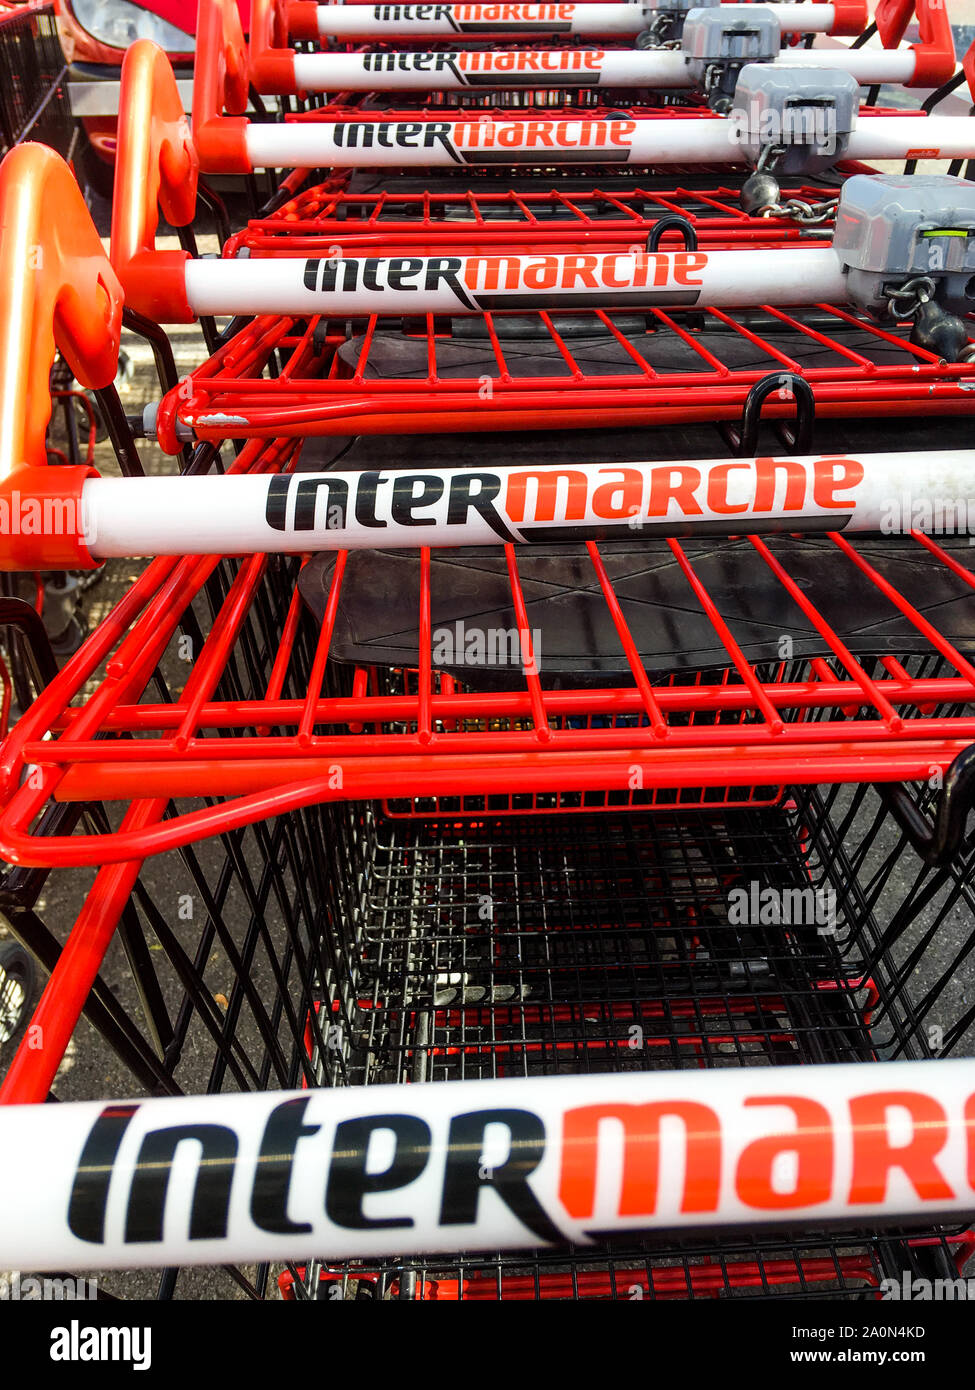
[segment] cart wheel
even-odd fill
[[[34,963],[28,952],[17,943],[0,944],[0,1044],[10,1040],[16,1033],[28,1015],[35,988],[36,974]]]

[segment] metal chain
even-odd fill
[[[756,216],[763,218],[779,217],[789,219],[805,225],[819,225],[829,220],[834,216],[839,199],[832,199],[821,202],[813,203],[796,198],[792,198],[780,203],[770,204],[758,210]]]
[[[935,283],[931,278],[918,276],[908,281],[898,288],[885,291],[890,302],[890,312],[896,320],[905,321],[915,316],[923,304],[931,300],[934,296],[936,288]]]
[[[755,216],[767,219],[773,217],[785,218],[806,225],[818,225],[833,217],[839,202],[838,197],[814,203],[796,198],[789,199],[784,202],[777,201],[769,203],[756,210]],[[785,145],[770,144],[763,146],[755,168],[756,173],[772,173],[787,149]]]

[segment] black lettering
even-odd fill
[[[436,475],[397,475],[394,482],[391,512],[394,521],[404,526],[435,525],[435,517],[414,517],[413,513],[416,508],[434,505],[442,497],[444,490],[444,480]],[[421,489],[418,495],[415,490],[417,483]]]
[[[236,1133],[225,1126],[201,1124],[171,1127],[150,1132],[143,1140],[130,1190],[126,1216],[125,1239],[128,1243],[159,1242],[163,1240],[165,1207],[172,1164],[178,1146],[185,1141],[199,1143],[201,1150],[190,1215],[189,1240],[218,1239],[226,1236],[229,1205],[238,1143]]]
[[[360,262],[336,258],[329,258],[324,260],[306,259],[303,275],[303,281],[305,288],[314,293],[335,292],[338,287],[344,292],[356,290]],[[341,287],[338,283],[341,269]]]
[[[501,489],[501,483],[497,475],[485,472],[458,473],[451,477],[447,521],[448,525],[466,525],[468,520],[468,512],[472,509],[482,517],[496,534],[506,541],[512,540],[511,533],[505,525],[501,515],[493,504]],[[476,483],[478,491],[472,491]]]
[[[387,262],[387,281],[390,289],[402,291],[416,291],[419,286],[409,281],[423,269],[424,262],[421,258],[401,257],[394,257]]]
[[[363,1198],[372,1193],[394,1191],[410,1184],[422,1173],[428,1161],[432,1137],[428,1124],[417,1117],[400,1114],[388,1114],[341,1122],[336,1129],[325,1199],[326,1212],[330,1220],[343,1228],[359,1230],[409,1227],[415,1224],[411,1217],[367,1218],[362,1211]],[[365,1168],[371,1134],[382,1130],[391,1130],[395,1137],[395,1152],[389,1168],[379,1173],[368,1173]]]
[[[292,478],[287,475],[274,475],[269,479],[265,513],[267,524],[275,529],[282,531],[286,530],[288,496]]]
[[[440,286],[441,282],[449,289],[464,303],[470,305],[467,293],[459,278],[463,263],[460,257],[441,256],[429,258],[426,263],[425,290],[434,293]]]
[[[421,123],[410,122],[399,124],[397,128],[397,144],[406,148],[415,148],[417,143],[415,137],[421,134],[423,128]]]
[[[138,1105],[107,1105],[95,1121],[83,1147],[69,1200],[67,1220],[70,1231],[80,1239],[93,1243],[102,1243],[104,1239],[104,1225],[108,1195],[114,1164],[123,1137]]]
[[[368,258],[361,262],[361,271],[363,288],[372,291],[384,291],[387,287],[379,278],[377,273],[381,262],[376,258]]]
[[[527,1183],[528,1176],[538,1167],[545,1150],[545,1129],[540,1117],[524,1109],[496,1109],[470,1112],[455,1116],[450,1125],[440,1219],[442,1225],[472,1225],[477,1222],[480,1195],[483,1187],[490,1187],[529,1230],[544,1242],[558,1243],[565,1238],[552,1222]],[[510,1136],[510,1152],[504,1163],[492,1169],[486,1168],[483,1161],[485,1131],[492,1123],[507,1126]]]
[[[363,472],[358,479],[354,507],[355,520],[363,527],[383,528],[388,524],[384,521],[377,519],[375,511],[378,487],[388,481],[378,472]]]
[[[286,1213],[296,1149],[301,1139],[320,1132],[321,1125],[304,1125],[303,1118],[311,1097],[304,1097],[284,1102],[276,1107],[268,1118],[262,1138],[251,1200],[251,1215],[255,1224],[263,1230],[276,1233],[311,1233],[312,1223],[292,1221]]]
[[[453,154],[453,149],[449,138],[451,130],[450,124],[445,122],[427,122],[423,131],[423,148],[431,149],[437,141]]]
[[[348,494],[348,484],[344,479],[327,476],[304,478],[297,484],[294,526],[295,531],[315,530],[319,490],[325,487],[327,504],[326,529],[344,529],[346,525]],[[339,527],[330,526],[332,507],[338,507],[340,511]]]

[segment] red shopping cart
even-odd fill
[[[244,1294],[438,1299],[877,1295],[904,1276],[952,1278],[970,1256],[972,1083],[971,1010],[962,987],[971,969],[970,718],[967,536],[935,542],[912,513],[873,544],[834,530],[810,536],[590,538],[573,552],[505,549],[448,551],[342,546],[348,523],[375,530],[386,469],[403,526],[454,476],[427,457],[425,493],[361,439],[342,460],[357,471],[293,472],[304,443],[278,432],[243,445],[225,476],[119,480],[70,478],[48,486],[35,428],[47,405],[37,377],[15,381],[0,419],[20,419],[29,386],[32,430],[8,443],[9,482],[57,502],[73,487],[78,525],[59,544],[85,563],[104,552],[113,507],[121,554],[155,499],[183,496],[182,545],[153,562],[4,743],[0,845],[22,863],[101,866],[33,1019],[46,1046],[20,1049],[4,1080],[0,1175],[25,1196],[0,1236],[3,1259],[61,1267],[166,1267],[161,1290],[173,1293],[182,1263],[224,1263]],[[17,319],[7,304],[7,332],[40,362],[57,332],[93,381],[108,371],[118,329],[119,287],[96,241],[79,223]],[[101,1035],[138,1062],[137,1082],[162,1096],[73,1106],[40,1106],[80,1016],[113,939],[124,945],[132,974],[132,1017],[116,1008]],[[579,487],[649,485],[671,472],[666,458],[634,468],[631,439],[610,478],[576,460],[506,462],[543,525],[578,521]],[[867,466],[847,425],[823,455],[777,460],[787,492],[802,478],[824,512],[854,475],[815,462]],[[222,503],[248,492],[270,530],[311,532],[281,546],[316,555],[285,559],[249,539],[208,555]],[[468,659],[466,623],[515,635],[507,660]],[[697,451],[704,496],[762,460],[708,459]],[[97,823],[63,834],[47,816],[78,797]],[[170,850],[171,903],[153,893],[143,859]],[[36,155],[38,216],[61,185],[50,157]],[[193,179],[177,117],[162,172]],[[170,645],[191,638],[191,677],[167,678]],[[966,463],[947,420],[938,435],[952,468]],[[196,448],[190,474],[218,468],[218,449]],[[20,563],[37,553],[29,532],[7,547]],[[752,399],[746,438],[781,370]],[[463,472],[488,472],[468,437]],[[375,1136],[386,1145],[382,1171],[368,1157]],[[188,505],[199,482],[218,506]],[[809,398],[792,374],[803,426]],[[875,478],[874,506],[897,473]]]

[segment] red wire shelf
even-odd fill
[[[575,676],[559,655],[565,616],[545,609],[523,553],[493,551],[494,573],[527,663],[458,673],[436,669],[431,637],[456,595],[457,568],[425,551],[400,553],[397,566],[377,552],[340,553],[302,573],[295,561],[259,555],[236,563],[211,556],[156,559],[11,732],[3,747],[0,852],[13,863],[79,865],[138,858],[309,804],[335,800],[384,799],[398,810],[545,810],[673,804],[690,788],[692,805],[775,799],[782,784],[925,780],[975,740],[975,668],[967,657],[966,617],[975,581],[968,546],[912,534],[884,544],[831,535],[806,542],[752,537],[724,542],[647,541],[636,568],[593,541],[578,553],[589,575],[575,586],[584,595],[583,626],[597,630],[606,672],[598,683]],[[192,631],[194,600],[228,573],[225,596],[180,695],[165,704],[152,696],[153,672],[180,630]],[[56,837],[31,832],[51,800],[132,802],[118,832]],[[802,633],[795,659],[781,660],[746,627],[760,597],[771,628]],[[297,447],[281,440],[269,448],[247,445],[234,468],[287,468]],[[263,699],[234,698],[233,670],[245,658],[266,672]],[[402,606],[370,634],[368,593],[379,577]],[[708,670],[675,670],[666,653],[706,650]],[[230,798],[216,803],[161,817],[168,798]],[[268,597],[292,590],[284,621],[267,623]],[[647,576],[667,565],[667,603]],[[735,560],[735,579],[721,583],[721,566]],[[544,658],[538,671],[530,658],[537,645]]]
[[[541,191],[485,188],[482,184],[452,191],[399,191],[395,188],[366,193],[336,189],[333,182],[304,190],[269,217],[254,220],[226,241],[223,256],[232,257],[245,247],[254,255],[322,254],[337,244],[348,250],[381,247],[383,255],[401,248],[434,254],[446,245],[472,251],[501,241],[508,251],[576,249],[581,245],[615,246],[643,243],[659,219],[676,214],[690,223],[701,242],[729,245],[807,240],[810,233],[786,218],[752,218],[740,209],[740,189],[724,181],[709,188],[645,186],[638,176],[628,185],[584,188],[554,186]],[[782,190],[782,197],[821,203],[832,191],[822,186],[795,185]],[[661,247],[680,241],[679,232],[664,232]]]
[[[766,306],[748,310],[617,315],[604,310],[521,313],[513,338],[510,317],[486,313],[461,322],[429,315],[415,319],[304,320],[266,315],[256,318],[162,400],[157,422],[160,443],[167,452],[178,453],[177,420],[202,439],[265,437],[611,427],[738,419],[750,389],[770,372],[787,371],[805,378],[813,388],[817,416],[968,414],[975,406],[975,363],[949,363],[909,341],[908,328],[882,328],[847,310],[825,304],[792,311]],[[789,415],[790,401],[769,401],[768,415]],[[266,374],[274,353],[281,366],[274,377]]]

